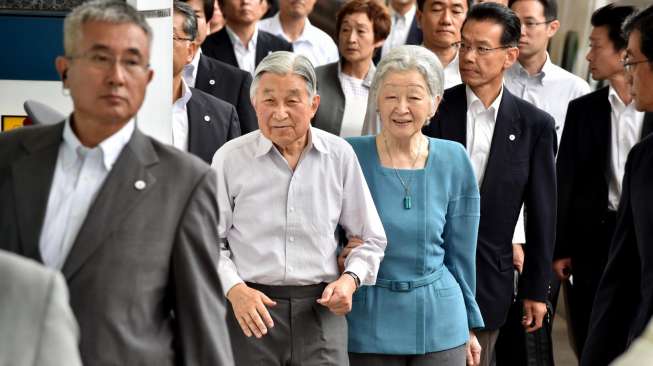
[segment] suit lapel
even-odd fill
[[[256,52],[255,57],[255,66],[259,66],[258,65],[268,54],[269,49],[265,38],[261,31],[259,31],[257,38]]]
[[[199,157],[210,164],[212,156],[205,156],[204,152],[211,150],[209,146],[218,146],[218,142],[215,134],[212,130],[219,121],[211,119],[205,122],[205,116],[208,116],[207,107],[199,95],[198,91],[192,89],[193,94],[187,105],[187,111],[189,131],[189,152]]]
[[[221,78],[222,78],[222,73],[211,73],[209,61],[205,58],[209,56],[200,55],[196,80],[195,88],[205,91],[210,94],[213,94],[213,89],[218,85],[223,85]]]
[[[422,33],[417,24],[417,16],[415,16],[411,24],[407,39],[405,44],[410,45],[418,45],[422,44],[423,40],[423,36]]]
[[[225,27],[223,29],[216,33],[215,39],[211,40],[214,46],[214,50],[206,50],[209,51],[215,51],[210,54],[208,53],[206,54],[224,62],[232,65],[238,68],[238,63],[233,49],[233,45]]]
[[[29,154],[12,164],[13,185],[15,194],[17,222],[22,244],[22,255],[42,262],[39,246],[40,233],[44,222],[48,199],[58,155],[59,146],[61,145],[64,122],[51,127],[23,143]]]
[[[642,139],[647,136],[651,133],[653,132],[653,112],[648,112],[646,113],[645,114],[642,129],[641,139]]]
[[[120,225],[121,221],[128,217],[131,210],[140,203],[156,183],[155,177],[148,170],[148,166],[158,163],[158,158],[150,140],[136,128],[129,142],[123,149],[106,179],[91,207],[62,269],[64,276],[69,280],[80,268],[84,263],[110,236]],[[137,189],[135,183],[139,181],[145,182],[144,189]]]
[[[594,140],[599,156],[596,157],[605,163],[605,182],[609,182],[611,171],[610,150],[611,142],[611,106],[609,100],[609,88],[605,87],[597,96],[596,104],[596,109],[588,111],[591,119],[596,121],[597,127],[593,129],[594,133]]]
[[[465,86],[463,85],[458,87],[450,96],[446,96],[441,106],[442,110],[441,118],[438,118],[436,123],[440,124],[441,136],[442,138],[458,142],[466,147],[467,120],[466,118],[467,108],[465,90]],[[438,126],[434,126],[437,130]]]

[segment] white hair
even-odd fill
[[[310,100],[317,94],[317,78],[312,64],[309,59],[301,55],[286,51],[279,51],[268,54],[256,68],[250,90],[250,99],[254,100],[260,79],[262,75],[269,72],[278,75],[282,75],[293,74],[299,76],[305,80],[307,92]]]

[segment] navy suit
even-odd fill
[[[236,67],[238,67],[238,63],[233,49],[233,45],[225,27],[224,26],[221,30],[208,36],[202,44],[202,52],[208,56]],[[262,59],[266,57],[269,53],[276,51],[293,51],[292,44],[270,33],[259,30],[256,45],[255,65],[258,65]]]
[[[251,104],[250,97],[250,86],[252,82],[252,76],[247,72],[238,68],[212,58],[201,54],[199,59],[198,68],[195,84],[195,88],[203,91],[229,103],[235,106],[240,124],[240,130],[243,135],[259,128],[255,112]]]
[[[189,152],[197,156],[209,164],[211,164],[213,156],[218,149],[225,143],[230,140],[241,135],[240,130],[240,124],[236,110],[234,106],[211,95],[195,88],[191,88],[192,95],[186,106],[188,119],[189,133]]]
[[[487,330],[498,330],[506,319],[513,297],[513,267],[512,238],[522,203],[527,207],[525,261],[519,292],[523,298],[545,302],[551,269],[555,230],[556,189],[555,170],[556,137],[553,118],[545,112],[514,96],[504,88],[492,139],[491,148],[480,192],[481,196],[481,215],[477,248],[477,283],[476,296]],[[446,89],[437,113],[424,129],[426,135],[455,141],[466,145],[466,118],[467,106],[465,84]]]

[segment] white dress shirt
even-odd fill
[[[63,140],[59,148],[53,179],[48,199],[45,217],[39,241],[40,252],[44,264],[48,267],[60,270],[65,262],[88,212],[113,165],[132,135],[135,127],[135,121],[130,121],[120,130],[92,149],[82,145],[72,129],[68,117],[63,130]]]
[[[326,64],[339,61],[339,51],[333,39],[325,32],[311,24],[308,18],[306,18],[304,28],[300,36],[293,42],[284,32],[279,17],[279,12],[275,16],[261,20],[258,24],[261,30],[266,31],[284,39],[293,45],[293,52],[306,56],[310,60],[314,67],[317,67]]]
[[[234,31],[229,28],[230,27],[225,25],[227,33],[231,41],[239,68],[250,73],[250,74],[254,75],[256,64],[256,50],[258,34],[258,23],[252,37],[248,43],[244,45]]]
[[[391,49],[405,44],[407,40],[409,32],[417,10],[416,4],[413,4],[409,11],[403,15],[398,13],[390,6],[391,24],[390,33],[383,44],[382,51],[382,56],[385,56]]]
[[[466,142],[466,149],[470,157],[479,187],[482,183],[490,152],[492,139],[493,135],[499,108],[503,93],[503,86],[497,97],[487,109],[484,104],[474,93],[469,86],[466,86],[466,96],[468,109],[466,116],[467,125]]]
[[[558,145],[560,144],[561,136],[563,131],[566,114],[569,102],[590,92],[590,87],[586,81],[552,63],[547,52],[547,58],[540,73],[532,76],[525,70],[519,62],[515,62],[511,68],[505,72],[505,85],[511,93],[529,102],[548,113],[554,118]]]
[[[212,166],[218,175],[218,205],[220,212],[218,230],[221,243],[221,263],[218,269],[225,294],[235,285],[243,281],[269,285],[306,285],[332,281],[338,278],[336,228],[339,223],[348,235],[362,238],[365,243],[351,251],[344,267],[358,276],[362,284],[370,285],[374,284],[387,241],[384,230],[354,151],[345,140],[315,128],[310,128],[309,141],[294,171],[270,140],[265,137],[257,130],[228,142],[215,153]]]
[[[371,62],[368,72],[363,80],[357,79],[342,72],[341,64],[338,65],[338,75],[339,79],[345,99],[345,105],[341,129],[339,136],[344,137],[361,136],[367,108],[369,92],[376,68]]]
[[[459,68],[459,55],[457,52],[455,57],[444,69],[444,90],[454,86],[461,84],[462,82],[461,76]]]
[[[610,85],[608,98],[611,105],[611,150],[609,189],[609,202],[608,207],[610,210],[617,211],[622,189],[622,183],[627,156],[631,149],[641,138],[644,116],[644,112],[640,112],[636,110],[633,102],[627,105],[624,104],[614,89]]]
[[[172,145],[183,151],[188,151],[189,129],[189,124],[187,110],[187,102],[192,98],[192,93],[190,89],[186,84],[183,78],[181,79],[182,91],[182,95],[173,103],[172,112]]]
[[[188,86],[194,88],[195,86],[198,70],[199,61],[201,53],[201,48],[198,48],[193,59],[189,64],[185,65],[183,70],[182,77]]]

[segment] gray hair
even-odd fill
[[[75,49],[80,39],[83,25],[89,22],[105,22],[117,24],[133,24],[141,28],[145,33],[148,39],[148,42],[151,46],[152,36],[152,31],[145,19],[139,12],[123,0],[93,0],[81,4],[73,9],[71,13],[67,15],[64,21],[64,49],[66,56],[74,56]]]
[[[175,0],[173,6],[174,14],[182,15],[184,19],[181,30],[193,41],[195,40],[198,34],[198,29],[197,18],[194,10],[191,6],[186,3],[181,1]]]
[[[417,71],[421,74],[427,86],[428,91],[431,98],[442,96],[444,88],[444,76],[442,64],[434,53],[421,46],[409,45],[404,45],[391,49],[387,56],[384,56],[378,65],[371,85],[370,96],[375,104],[376,102],[379,90],[385,78],[390,72]]]
[[[301,55],[286,51],[278,51],[269,54],[264,58],[256,68],[253,81],[250,90],[250,99],[254,100],[260,79],[262,75],[269,72],[278,75],[294,74],[304,79],[306,83],[306,87],[310,100],[317,94],[316,85],[317,87],[317,79],[314,68],[309,59]]]

